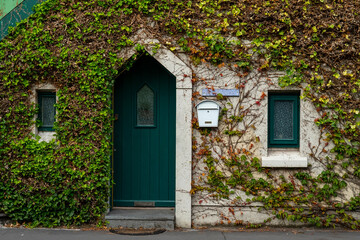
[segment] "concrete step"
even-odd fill
[[[120,227],[129,228],[159,229],[173,230],[175,217],[174,208],[114,208],[106,215],[105,219],[109,222],[107,226],[114,228]]]

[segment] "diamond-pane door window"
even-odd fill
[[[155,105],[154,107],[155,100],[155,96],[154,92],[149,86],[145,84],[137,93],[137,110],[136,108],[137,116],[137,126],[154,126],[155,124]]]

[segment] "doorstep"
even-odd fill
[[[123,207],[115,207],[105,216],[105,220],[108,221],[108,226],[112,228],[124,227],[125,228],[130,228],[159,229],[174,230],[175,213],[174,208],[139,208],[135,207],[133,208]]]

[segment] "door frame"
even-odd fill
[[[124,71],[116,78],[113,90],[113,113],[119,118],[113,122],[113,151],[114,155],[112,165],[114,184],[112,188],[112,207],[135,207],[143,206],[164,207],[175,208],[175,180],[176,114],[176,78],[153,57],[145,53],[140,53],[128,72]],[[137,98],[139,91],[146,86],[152,92],[153,108],[153,123],[142,125],[137,120],[137,107],[138,103]],[[144,143],[145,149],[140,147]]]
[[[167,48],[161,45],[159,46],[159,41],[155,39],[149,39],[150,33],[143,29],[137,32],[131,39],[134,43],[141,44],[145,49],[149,53],[153,52],[152,57],[158,61],[162,66],[175,76],[176,80],[176,137],[175,141],[176,145],[175,150],[175,211],[176,227],[191,228],[191,198],[192,162],[192,130],[191,126],[192,114],[192,80],[191,82],[192,70],[183,61]],[[137,53],[133,46],[132,48],[123,49],[120,55],[125,61],[129,59]],[[109,199],[111,205],[113,199]],[[155,53],[154,53],[153,49],[157,49]]]

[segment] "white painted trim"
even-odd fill
[[[191,228],[191,196],[190,192],[191,190],[192,168],[192,133],[191,129],[192,107],[191,103],[192,89],[177,89],[176,92],[176,159],[176,184],[175,207],[175,212],[176,226],[184,228]]]

